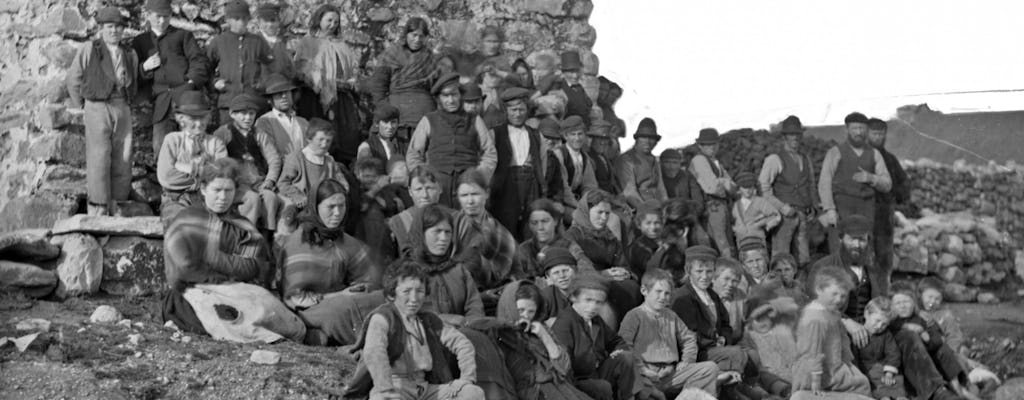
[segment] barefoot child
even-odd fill
[[[867,304],[865,310],[865,327],[870,335],[867,345],[861,348],[854,349],[861,371],[866,371],[872,386],[872,395],[879,400],[906,400],[907,396],[904,386],[903,378],[900,374],[901,360],[901,353],[892,334],[886,329],[891,319],[891,301],[886,297],[876,297]]]

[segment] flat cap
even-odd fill
[[[581,117],[575,115],[571,115],[559,122],[560,132],[563,135],[578,131],[583,131],[585,128],[583,121]]]
[[[738,242],[738,250],[741,252],[752,250],[763,250],[767,249],[766,241],[760,237],[754,236],[746,236],[741,238]]]
[[[683,159],[682,154],[679,150],[673,149],[665,149],[659,156],[660,161],[673,160],[680,161]]]
[[[718,251],[711,247],[703,245],[695,245],[687,248],[684,253],[687,260],[716,260],[719,254]]]
[[[567,249],[558,247],[547,247],[541,254],[540,265],[544,274],[550,269],[562,265],[567,265],[572,267],[575,269],[577,265],[577,261]]]
[[[280,6],[276,4],[270,3],[265,3],[258,6],[256,13],[257,18],[267,21],[280,21]]]
[[[259,111],[265,108],[266,100],[262,97],[247,93],[243,93],[234,97],[229,104],[229,108],[230,112],[243,111],[248,110]]]
[[[757,186],[757,180],[753,173],[746,171],[744,171],[737,174],[734,179],[736,185],[742,188],[752,188]]]
[[[589,289],[601,291],[607,293],[609,289],[609,282],[606,278],[595,272],[585,272],[587,273],[577,274],[570,288],[570,293],[574,293],[580,290]]]
[[[531,93],[528,89],[523,88],[519,87],[511,87],[502,91],[500,95],[502,101],[507,102],[515,100],[526,100],[530,97]]]
[[[157,15],[168,16],[172,14],[171,0],[147,0],[145,3],[145,8],[150,12],[157,14]]]
[[[560,125],[558,121],[552,118],[544,118],[540,120],[538,130],[541,135],[546,138],[559,140],[563,139],[560,133]]]
[[[376,105],[373,113],[375,122],[386,121],[391,121],[399,119],[400,113],[399,109],[389,103],[383,102]]]
[[[232,18],[247,19],[251,18],[249,6],[245,1],[239,0],[232,0],[225,4],[224,9],[224,14],[226,18]]]
[[[869,119],[863,114],[859,112],[853,112],[846,116],[844,120],[844,124],[849,125],[847,124],[855,123],[868,124]]]
[[[121,26],[125,25],[125,20],[119,9],[115,7],[104,7],[97,11],[95,18],[96,23],[100,25],[108,23],[112,23]]]
[[[454,72],[450,72],[441,76],[434,84],[431,89],[431,94],[437,96],[445,87],[453,85],[459,86],[460,75]]]
[[[609,138],[611,128],[611,124],[603,119],[593,119],[587,133],[588,136],[600,138]]]

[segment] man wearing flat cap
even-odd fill
[[[212,38],[206,48],[212,73],[210,84],[212,91],[218,94],[217,106],[219,110],[219,122],[223,123],[230,120],[229,106],[232,99],[246,90],[260,87],[263,80],[270,71],[270,66],[274,59],[272,50],[263,38],[246,30],[251,17],[249,4],[242,0],[231,0],[224,5],[224,18],[229,29]]]
[[[86,166],[88,189],[88,215],[113,215],[119,213],[118,203],[127,201],[131,189],[132,117],[129,105],[136,94],[138,81],[138,57],[134,50],[120,43],[124,32],[125,20],[119,9],[114,7],[106,7],[99,10],[95,17],[99,30],[99,37],[80,48],[72,62],[66,81],[72,109],[82,109],[86,141]]]
[[[660,163],[652,151],[661,137],[657,132],[657,126],[652,118],[644,118],[639,124],[634,137],[635,141],[634,147],[620,155],[614,163],[618,181],[622,189],[622,194],[629,205],[635,208],[644,202],[653,200],[662,201],[668,198],[661,173]]]
[[[562,166],[556,153],[563,145],[563,137],[561,136],[559,122],[553,118],[542,118],[538,123],[538,132],[541,136],[543,144],[541,148],[542,154],[541,168],[544,172],[544,179],[542,184],[545,186],[545,197],[554,201],[559,202],[563,199],[565,187],[562,174]]]
[[[150,29],[134,37],[130,45],[143,61],[141,69],[139,99],[145,98],[153,103],[152,128],[152,142],[154,154],[158,154],[164,137],[178,128],[171,115],[172,101],[184,90],[197,90],[208,82],[208,59],[191,32],[169,25],[172,13],[171,0],[147,0],[145,4],[145,17]]]
[[[762,195],[767,201],[780,210],[783,219],[772,240],[772,254],[790,253],[794,255],[800,266],[806,265],[810,260],[807,224],[820,202],[816,185],[817,178],[811,159],[801,151],[801,140],[805,129],[797,116],[790,116],[781,122],[781,132],[783,144],[783,150],[765,157],[758,179]]]
[[[477,167],[489,180],[494,172],[497,162],[493,133],[479,116],[466,113],[462,107],[459,74],[449,73],[440,77],[431,89],[437,104],[437,109],[423,116],[414,130],[406,156],[409,171],[423,165],[427,165],[438,171],[441,188],[440,204],[450,207],[455,207],[456,203],[457,178],[462,172]]]
[[[719,132],[713,128],[700,129],[696,142],[699,152],[692,158],[688,169],[697,181],[704,194],[705,208],[704,221],[707,231],[715,245],[724,257],[734,257],[730,215],[731,196],[736,192],[737,188],[729,173],[716,157],[719,144]]]
[[[399,144],[397,135],[400,113],[399,109],[389,103],[379,103],[374,109],[374,124],[376,128],[376,132],[371,133],[365,141],[359,145],[357,152],[357,160],[368,158],[378,158],[385,166],[394,159],[405,159],[405,149]]]
[[[815,273],[821,268],[830,266],[841,268],[848,273],[855,287],[850,291],[847,301],[847,306],[842,308],[844,324],[854,340],[855,344],[859,347],[866,343],[867,335],[866,330],[861,325],[864,321],[864,309],[869,300],[880,295],[877,291],[882,277],[876,273],[877,269],[872,262],[870,240],[872,221],[864,216],[855,214],[840,219],[838,225],[841,241],[841,246],[839,250],[813,263],[807,271],[804,283],[808,293],[814,293],[812,286],[815,278]]]
[[[818,218],[824,226],[829,229],[829,247],[831,252],[839,251],[840,244],[840,236],[836,226],[836,222],[852,215],[860,215],[873,222],[875,217],[875,195],[880,192],[889,192],[892,184],[888,170],[880,153],[867,142],[868,126],[868,118],[859,112],[853,112],[845,118],[847,141],[830,148],[826,154],[819,177],[818,190],[824,214]]]
[[[587,154],[584,148],[585,142],[585,127],[583,121],[580,117],[572,115],[559,122],[559,130],[565,143],[553,151],[563,183],[562,197],[554,200],[561,202],[567,209],[566,215],[571,210],[576,208],[583,194],[598,188],[592,161]]]
[[[531,92],[525,88],[513,87],[504,90],[501,94],[507,122],[494,128],[494,143],[497,154],[497,164],[491,184],[491,213],[518,240],[522,240],[527,228],[526,213],[528,207],[535,199],[546,196],[546,189],[541,183],[545,181],[542,160],[544,154],[539,132],[525,124],[529,114],[529,100]]]
[[[600,189],[617,196],[622,192],[614,168],[614,161],[607,156],[608,149],[612,144],[613,140],[610,132],[611,124],[602,119],[592,121],[587,133],[590,143],[587,153],[593,162],[594,168],[594,174]]]

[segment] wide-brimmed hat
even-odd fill
[[[544,118],[540,120],[538,128],[539,133],[544,137],[550,139],[561,140],[563,139],[560,133],[560,125],[558,121],[554,119],[550,118]]]
[[[454,72],[450,72],[441,76],[434,84],[431,89],[431,94],[436,96],[446,87],[452,85],[459,86],[460,75]]]
[[[462,100],[466,102],[470,102],[480,100],[483,98],[482,90],[478,84],[474,82],[468,82],[460,86],[460,90],[462,95]]]
[[[185,91],[177,98],[174,112],[188,115],[196,117],[206,116],[211,110],[204,94],[198,91]]]
[[[239,0],[232,0],[224,5],[224,14],[226,18],[250,19],[251,17],[249,6],[245,1]]]
[[[661,137],[657,131],[657,127],[655,121],[651,118],[647,117],[642,119],[638,125],[638,127],[634,135],[634,139],[645,138],[652,138],[660,141]]]
[[[95,18],[96,23],[99,25],[110,23],[122,26],[126,24],[125,18],[118,8],[114,7],[104,7],[97,11]]]
[[[258,112],[266,107],[267,102],[263,97],[248,93],[243,93],[234,97],[229,104],[229,111],[232,112],[250,110],[256,111]]]
[[[588,136],[596,138],[609,138],[610,134],[611,124],[603,119],[592,120],[590,127],[587,132]]]
[[[171,0],[147,0],[145,4],[145,9],[149,11],[158,15],[166,16],[170,16],[172,13]]]
[[[272,95],[283,92],[295,90],[299,87],[294,82],[294,81],[281,74],[274,73],[265,80],[264,85],[265,86],[264,93],[267,95]]]
[[[807,130],[803,126],[799,118],[796,116],[791,115],[782,121],[781,126],[781,132],[783,135],[790,134],[802,134]]]
[[[577,51],[567,51],[560,54],[561,61],[560,68],[563,71],[576,71],[580,70],[583,66],[580,55]]]
[[[717,130],[713,128],[705,128],[700,130],[696,143],[699,145],[706,145],[717,144],[719,141],[719,134]]]

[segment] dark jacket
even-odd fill
[[[164,34],[158,37],[151,29],[133,38],[131,45],[140,59],[140,65],[155,54],[159,54],[161,63],[159,67],[151,71],[141,71],[139,95],[153,101],[153,122],[160,122],[170,115],[172,99],[184,90],[195,90],[206,84],[209,78],[209,60],[199,47],[191,32],[169,26]]]
[[[242,35],[227,31],[218,35],[211,40],[206,49],[209,58],[212,75],[209,80],[212,91],[217,80],[223,79],[227,84],[218,97],[218,107],[227,108],[234,96],[241,94],[244,90],[257,88],[261,85],[264,75],[268,73],[273,59],[273,53],[266,41],[256,34],[249,32]]]
[[[591,321],[595,328],[596,334],[592,335],[588,332],[590,328],[580,315],[571,306],[560,311],[552,327],[552,333],[557,342],[565,347],[571,359],[572,371],[572,376],[575,380],[597,378],[597,371],[600,365],[616,350],[630,350],[629,345],[597,315]]]
[[[126,86],[119,89],[110,51],[101,39],[96,39],[80,49],[75,58],[68,73],[67,82],[72,107],[80,107],[83,100],[104,102],[116,97],[122,97],[130,103],[137,90],[139,64],[137,54],[129,47],[120,43],[118,46],[123,52],[128,81]]]
[[[896,156],[883,148],[877,148],[882,157],[888,171],[891,177],[892,187],[889,192],[876,192],[875,198],[877,204],[891,206],[898,204],[903,204],[910,200],[910,185],[907,175]]]
[[[881,287],[882,272],[875,265],[864,265],[863,279],[859,279],[850,267],[852,262],[844,250],[840,249],[839,253],[832,254],[821,259],[812,264],[805,277],[805,285],[806,293],[811,294],[815,293],[813,286],[814,274],[820,268],[831,266],[838,267],[846,271],[856,286],[848,295],[848,304],[844,311],[845,316],[854,320],[863,321],[863,311],[867,303],[875,294],[874,288]]]
[[[736,344],[728,342],[734,338],[732,327],[729,324],[729,318],[728,313],[720,297],[711,289],[707,291],[716,308],[717,323],[713,325],[709,311],[693,289],[692,284],[688,282],[673,292],[672,310],[681,318],[688,328],[696,334],[700,353],[703,354],[710,348],[717,346],[716,339],[718,335],[727,338],[726,345]]]

